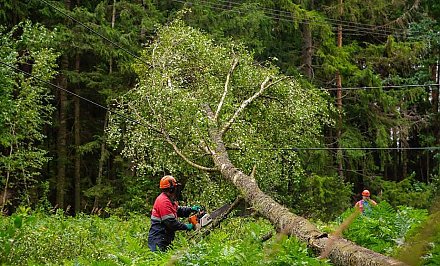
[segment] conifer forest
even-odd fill
[[[0,265],[411,265],[440,265],[440,0],[151,0],[0,0]],[[181,227],[165,250],[152,251],[150,243],[154,226],[171,226],[157,213],[159,194],[196,214],[189,220],[177,210],[172,220]],[[163,183],[170,175],[178,181]]]

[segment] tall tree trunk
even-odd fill
[[[435,143],[434,144],[438,146],[440,143],[440,128],[439,105],[439,101],[440,79],[440,61],[437,61],[437,63],[431,67],[431,75],[432,79],[437,85],[432,88],[432,111],[434,119],[434,121],[432,124],[432,133],[435,139]],[[438,151],[433,154],[431,154],[427,151],[432,157],[433,158],[438,155]],[[427,178],[429,178],[429,173],[427,173]],[[429,162],[429,158],[428,156],[428,160]],[[440,163],[439,166],[440,168]]]
[[[431,78],[436,84],[437,82],[437,86],[433,86],[432,91],[432,110],[434,114],[437,114],[439,110],[438,111],[439,105],[439,86],[440,86],[438,74],[440,72],[438,63],[431,66]]]
[[[79,148],[81,144],[81,134],[80,111],[80,100],[78,97],[74,97],[74,140],[75,144],[74,171],[74,207],[75,213],[78,213],[80,209],[81,195],[80,197],[81,185],[81,156]],[[80,56],[77,52],[75,62],[75,70],[78,74],[80,70]],[[78,84],[75,90],[76,95],[80,95],[80,84]]]
[[[112,9],[111,26],[111,27],[113,30],[115,25],[116,11],[116,0],[113,1]],[[112,73],[113,65],[113,58],[110,58],[109,63],[109,71],[110,75]],[[142,28],[141,30],[141,36],[142,34]]]
[[[301,25],[302,37],[303,37],[302,58],[302,70],[304,74],[305,75],[310,79],[314,78],[313,77],[312,60],[313,51],[312,34],[308,21],[307,21]]]
[[[407,176],[408,174],[408,154],[407,150],[403,150],[401,151],[402,155],[402,177],[404,180]]]
[[[270,221],[279,231],[289,235],[294,236],[306,243],[318,253],[329,250],[328,256],[335,265],[406,265],[394,259],[393,259],[359,246],[349,241],[340,238],[330,239],[307,220],[290,212],[287,208],[281,205],[260,190],[253,176],[248,176],[234,166],[230,160],[219,129],[214,127],[210,127],[210,137],[212,142],[215,147],[211,152],[214,163],[217,169],[219,169],[222,176],[238,188],[246,201],[255,209]],[[205,110],[208,117],[211,121],[215,121],[215,116],[209,106],[205,106]],[[326,247],[327,242],[331,242],[331,247]]]
[[[108,122],[109,116],[109,111],[106,111],[104,122],[103,131],[101,142],[100,157],[98,165],[98,174],[96,180],[96,185],[99,189],[101,185],[102,184],[103,170],[104,164],[106,160],[107,156],[106,155],[106,130]],[[116,0],[114,0],[113,3],[111,23],[111,26],[112,30],[115,26],[116,10]],[[95,210],[100,207],[99,206],[99,196],[95,195],[94,203],[93,205],[93,209]],[[113,58],[110,58],[109,63],[109,75],[113,74],[112,73],[113,67]],[[142,25],[141,32],[141,39],[145,31]],[[143,0],[142,4],[145,11],[145,3]]]
[[[430,181],[429,182],[430,168],[430,151],[426,150],[428,151],[424,151],[426,152],[426,182],[429,183]],[[420,163],[422,165],[423,163],[423,159]]]
[[[338,147],[340,147],[340,140],[342,132],[342,78],[339,71],[338,71],[336,79],[337,83],[337,106],[338,112],[337,135],[337,139]],[[342,150],[338,149],[337,153],[338,175],[343,179],[344,178],[343,171],[343,154]],[[338,36],[337,40],[338,48],[342,48],[342,26],[340,23],[338,26]],[[339,13],[342,20],[343,8],[343,0],[339,0]]]
[[[65,187],[66,181],[66,173],[67,151],[66,145],[67,143],[67,105],[68,107],[67,98],[67,93],[63,90],[59,90],[59,102],[58,117],[57,152],[57,182],[56,205],[60,208],[64,208]],[[67,70],[69,65],[67,56],[65,54],[62,58],[61,66],[62,70]],[[60,84],[62,88],[67,89],[67,78],[63,73],[61,76]]]
[[[63,90],[59,90],[59,102],[58,119],[57,152],[57,182],[56,205],[60,208],[64,208],[65,200],[66,171],[67,153],[67,110],[68,106],[67,99],[67,93]],[[63,55],[62,58],[61,67],[62,71],[67,71],[69,66],[69,61],[67,55]],[[62,73],[60,83],[61,87],[67,90],[67,77]],[[65,0],[65,6],[69,11],[71,4],[71,0]]]
[[[310,22],[306,20],[301,25],[301,29],[303,41],[302,54],[302,59],[303,73],[310,79],[314,78],[313,77],[312,61],[313,51],[313,43],[312,32],[309,23]],[[314,0],[310,1],[307,7],[305,7],[309,10],[313,10],[314,8]]]
[[[394,159],[392,160],[393,164],[393,179],[394,181],[398,181],[397,179],[398,173],[399,155],[400,152],[398,150],[394,150],[393,153],[393,157]],[[397,130],[395,127],[392,129],[393,145],[394,143],[393,147],[398,148],[397,134]]]
[[[109,112],[107,110],[105,117],[103,130],[103,134],[102,138],[101,143],[100,157],[98,167],[98,175],[96,179],[96,186],[99,188],[102,183],[103,171],[103,167],[107,157],[106,154],[106,140],[105,133],[107,126],[109,116]],[[99,206],[99,196],[95,195],[94,203],[93,207],[95,210],[100,207]]]

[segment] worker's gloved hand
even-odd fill
[[[186,223],[187,230],[193,230],[194,229],[194,225],[190,223],[188,223],[187,225]]]
[[[197,212],[201,210],[201,206],[197,205],[195,205],[191,207],[191,210]]]

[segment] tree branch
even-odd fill
[[[179,156],[186,162],[190,165],[200,170],[212,172],[218,170],[215,168],[211,168],[203,166],[200,165],[193,162],[183,154],[177,146],[171,139],[168,133],[165,129],[165,127],[162,119],[160,115],[156,113],[150,102],[148,97],[147,96],[147,101],[150,108],[154,115],[157,119],[159,123],[161,128],[160,133],[164,136],[166,141],[171,145],[178,156]]]
[[[236,119],[243,110],[254,100],[258,97],[268,88],[278,83],[287,78],[288,77],[284,77],[279,79],[274,82],[268,83],[271,79],[270,77],[266,77],[266,79],[262,82],[260,86],[260,90],[258,91],[252,96],[244,101],[236,111],[232,117],[223,127],[220,132],[221,135],[225,135],[224,134],[230,127],[235,121]]]
[[[254,165],[252,171],[249,176],[251,179],[255,180],[256,166],[257,165]]]
[[[214,171],[219,171],[215,168],[211,168],[203,166],[200,165],[195,163],[190,160],[181,152],[177,146],[171,139],[166,131],[163,131],[162,133],[165,137],[166,141],[171,145],[178,156],[179,156],[186,162],[192,166],[200,170],[213,172]]]
[[[235,58],[229,71],[227,75],[224,87],[224,91],[221,99],[218,105],[217,110],[214,116],[214,120],[217,120],[218,116],[220,112],[226,96],[228,90],[229,82],[230,84],[230,79],[234,70],[238,63],[238,59],[236,58]]]
[[[208,155],[212,155],[213,153],[213,152],[208,145],[207,145],[205,140],[201,140],[200,144],[199,145],[200,148]]]

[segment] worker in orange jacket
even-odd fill
[[[359,209],[361,213],[364,213],[366,211],[371,211],[371,207],[374,206],[378,205],[377,204],[374,200],[370,199],[370,194],[369,190],[364,190],[362,193],[362,200],[356,202],[355,207]]]
[[[186,224],[181,222],[176,218],[181,217],[188,217],[192,212],[196,212],[200,210],[200,206],[195,205],[191,207],[179,206],[177,200],[177,196],[180,185],[173,176],[167,175],[160,180],[160,188],[162,192],[156,199],[151,214],[151,225],[148,237],[148,245],[151,251],[165,251],[166,249],[171,243],[175,236],[175,231],[180,230],[194,230],[193,224],[189,223]]]

